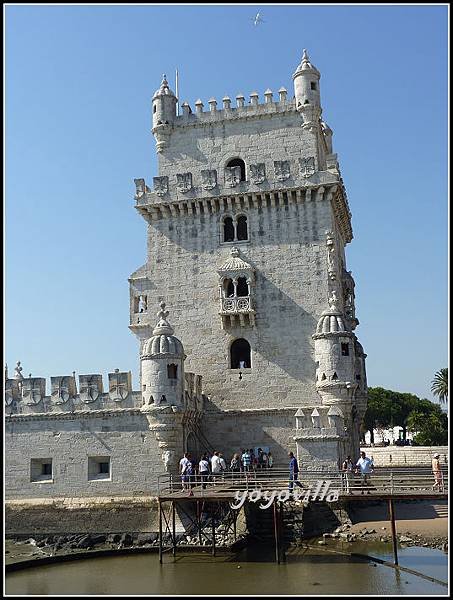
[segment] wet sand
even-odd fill
[[[398,534],[410,534],[423,536],[426,540],[442,537],[448,538],[448,504],[447,500],[421,500],[414,502],[395,502],[396,528]],[[389,520],[388,509],[386,503],[378,506],[366,506],[355,508],[351,514],[352,526],[349,531],[356,534],[364,528],[371,529],[376,529],[375,537],[391,533],[391,528]]]

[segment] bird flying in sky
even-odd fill
[[[259,11],[252,20],[253,20],[255,26],[256,26],[260,23],[264,22],[261,16]]]

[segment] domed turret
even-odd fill
[[[154,404],[158,405],[162,404],[175,405],[182,404],[184,387],[184,363],[185,357],[183,346],[180,340],[174,336],[174,330],[167,321],[168,311],[165,311],[165,302],[160,304],[161,309],[158,313],[159,320],[153,331],[153,335],[143,343],[140,359],[141,365],[142,399],[145,405]]]
[[[302,60],[293,75],[296,103],[296,107],[298,108],[305,105],[313,105],[320,108],[321,107],[320,98],[320,91],[319,87],[320,73],[311,63],[306,49],[304,49]]]
[[[316,333],[312,336],[315,341],[315,358],[317,362],[316,377],[316,383],[318,391],[323,388],[344,387],[346,383],[350,386],[355,385],[354,370],[355,355],[354,334],[346,327],[343,312],[339,309],[336,293],[332,292],[329,298],[329,308],[323,312],[317,324]]]
[[[176,116],[176,111],[177,99],[174,93],[169,87],[169,85],[165,75],[163,75],[163,79],[159,88],[155,93],[152,100],[153,108],[153,133],[155,133],[155,128],[164,125],[172,124]]]

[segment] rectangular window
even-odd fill
[[[52,458],[38,458],[36,459],[31,459],[30,470],[30,482],[40,482],[53,483],[53,479]]]
[[[316,82],[311,82],[311,88],[312,90],[316,90],[317,89],[316,84]]]
[[[349,344],[347,343],[343,343],[342,342],[341,347],[342,356],[349,356]]]
[[[88,481],[103,480],[107,480],[111,481],[111,466],[110,457],[100,456],[94,457],[88,457]]]

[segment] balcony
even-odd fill
[[[254,326],[255,322],[255,312],[252,307],[252,301],[250,296],[239,296],[241,297],[220,298],[221,305],[219,314],[222,316],[222,328],[225,329],[228,325],[233,326]]]

